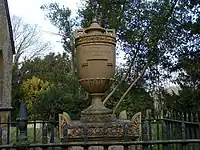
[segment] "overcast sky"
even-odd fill
[[[75,16],[78,5],[80,2],[80,0],[8,0],[9,8],[11,17],[13,15],[15,15],[21,17],[22,17],[23,21],[29,24],[37,24],[40,28],[42,35],[43,39],[46,41],[50,41],[51,43],[54,47],[52,51],[53,52],[62,52],[63,50],[62,45],[57,41],[60,41],[60,37],[58,36],[53,35],[43,31],[47,31],[57,33],[58,31],[45,17],[43,12],[40,8],[41,5],[46,4],[53,2],[57,2],[61,5],[64,5],[70,8],[72,12],[73,16],[74,14]]]
[[[52,52],[63,52],[62,44],[60,42],[61,39],[60,36],[57,36],[53,34],[47,32],[56,33],[59,31],[46,19],[45,18],[44,13],[40,8],[41,5],[46,4],[53,2],[58,2],[61,6],[63,5],[71,9],[72,13],[72,16],[75,16],[78,8],[79,5],[80,7],[80,0],[8,0],[9,9],[10,11],[10,16],[15,15],[22,18],[25,23],[32,24],[37,24],[40,28],[44,41],[48,41],[52,44],[53,48],[51,51]],[[124,60],[123,59],[124,53],[122,52],[119,53],[121,54],[117,56],[117,64],[123,63],[126,61]]]

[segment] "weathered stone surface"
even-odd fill
[[[115,31],[111,29],[105,29],[101,27],[95,20],[88,29],[81,29],[76,31],[76,52],[77,66],[78,78],[80,83],[85,90],[89,93],[91,97],[92,103],[90,107],[82,111],[81,115],[81,119],[79,122],[68,124],[68,133],[67,140],[70,141],[118,141],[123,141],[124,137],[127,140],[136,140],[140,135],[140,124],[137,123],[141,121],[136,121],[139,117],[135,117],[136,120],[132,121],[127,121],[127,116],[121,118],[125,120],[117,120],[111,109],[106,108],[102,102],[104,93],[109,89],[114,79],[115,70],[116,62],[116,50],[115,52],[116,38]],[[122,150],[124,148],[121,146],[111,146],[108,150],[114,149],[118,150]],[[98,146],[94,146],[89,148],[91,150],[103,149],[103,147]],[[82,149],[81,147],[74,147],[73,150],[77,150]],[[66,140],[65,136],[63,141],[67,141]]]
[[[105,108],[102,108],[104,107],[98,109],[92,108],[91,107],[93,106],[89,107],[91,108],[91,110],[85,110],[84,109],[84,114],[82,111],[81,117],[81,121],[84,122],[100,122],[104,121],[106,122],[111,121],[115,121],[116,119],[115,115],[114,115],[111,110],[109,113],[109,109]],[[93,111],[101,111],[101,113],[97,113],[92,112],[93,109]],[[91,112],[93,113],[90,114],[88,113],[85,113],[86,111]]]
[[[10,109],[11,107],[11,86],[12,70],[12,66],[13,48],[13,40],[10,32],[12,32],[12,28],[11,26],[9,13],[8,9],[7,0],[0,0],[0,40],[1,46],[0,44],[1,52],[1,62],[0,66],[1,70],[1,86],[0,105],[0,110],[3,109]]]
[[[119,119],[123,120],[127,120],[127,114],[126,110],[122,110],[124,111],[120,112],[119,117]]]
[[[124,150],[123,146],[110,146],[109,148],[108,146],[108,150]],[[105,149],[101,146],[92,146],[88,148],[90,149],[88,150],[103,150]],[[71,150],[85,150],[81,147],[76,146],[78,147],[74,147],[68,148]],[[135,147],[134,146],[130,146],[129,149],[130,150],[135,150]]]
[[[108,109],[104,106],[102,102],[102,98],[105,92],[109,89],[112,84],[114,80],[115,69],[116,63],[116,53],[115,49],[116,41],[116,37],[115,30],[111,29],[105,29],[100,26],[97,21],[93,21],[89,28],[76,30],[75,34],[76,40],[75,44],[76,50],[76,54],[77,76],[82,87],[90,94],[92,101],[92,105],[81,113],[81,122],[103,122],[112,121],[116,120],[114,115],[112,114],[112,110]]]
[[[62,113],[64,114],[59,114],[59,132],[60,138],[63,138],[63,129],[65,125],[66,124],[70,124],[71,122],[71,118],[68,113],[64,112]]]
[[[12,62],[14,50],[14,45],[12,33],[12,29],[10,19],[7,0],[0,0],[0,112],[1,122],[3,123],[10,122],[10,109],[12,109],[11,104],[11,90],[12,72]],[[2,144],[6,144],[7,142],[7,136],[9,136],[7,130],[7,125],[5,124],[1,126],[3,130],[2,133]]]
[[[141,135],[141,111],[133,116],[131,120],[119,120],[111,122],[99,122],[85,123],[78,121],[71,121],[71,122],[68,126],[68,141],[83,141],[84,139],[84,133],[89,133],[85,136],[89,137],[86,139],[89,141],[123,141],[124,137],[124,129],[126,125],[127,131],[127,135],[126,140],[131,140],[129,141],[135,140],[135,141],[139,139]],[[123,146],[111,146],[107,149],[112,150],[124,150]],[[92,146],[88,149],[91,150],[103,150],[103,146]],[[80,147],[70,147],[70,150],[81,150],[84,148]],[[130,146],[129,149],[131,150],[135,150],[135,146]],[[86,132],[83,131],[86,130]]]
[[[3,124],[1,125],[2,131],[2,144],[7,144],[7,137],[9,136],[10,138],[11,135],[8,135],[8,130],[7,132],[8,126],[8,124]],[[10,112],[8,111],[1,111],[0,114],[1,122],[3,123],[10,122]]]
[[[89,140],[97,139],[102,140],[106,138],[113,139],[122,139],[120,138],[124,137],[124,126],[127,125],[128,131],[128,133],[127,131],[129,137],[134,139],[140,136],[139,130],[140,126],[140,124],[136,124],[139,122],[129,122],[121,120],[117,120],[116,122],[94,123],[84,123],[78,122],[70,124],[68,126],[69,131],[70,131],[68,136],[69,140],[72,139],[83,139],[84,131],[84,130],[87,126],[87,131],[88,135],[87,135]]]

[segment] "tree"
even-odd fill
[[[126,91],[120,95],[118,103],[115,103],[115,112],[122,104],[124,99],[130,96],[131,90],[137,87],[144,89],[146,92],[151,93],[158,90],[158,91],[166,86],[166,80],[172,81],[173,77],[173,73],[180,71],[177,66],[180,58],[183,51],[188,52],[194,49],[199,49],[198,46],[199,36],[192,32],[195,28],[191,25],[189,21],[193,20],[193,25],[199,21],[194,16],[198,16],[199,12],[197,11],[199,6],[196,2],[192,8],[185,3],[187,1],[170,0],[148,1],[143,0],[141,1],[134,1],[118,0],[116,3],[111,0],[104,1],[100,0],[88,1],[90,0],[82,0],[83,4],[79,11],[79,19],[82,27],[88,27],[91,22],[92,18],[96,17],[101,26],[108,28],[114,28],[117,33],[117,40],[121,50],[125,52],[125,58],[127,62],[123,69],[121,78],[114,86],[104,101],[105,104],[110,99],[119,93],[117,93],[122,84],[127,83]],[[45,7],[47,11],[47,17],[49,14],[50,21],[53,17],[53,25],[65,28],[59,28],[63,31],[69,24],[69,13],[64,12],[69,8],[60,8],[59,5],[53,4],[48,4],[49,7]],[[192,16],[188,18],[188,16]]]
[[[41,37],[40,31],[37,25],[31,25],[24,22],[23,22],[22,18],[15,16],[13,16],[11,20],[13,29],[13,36],[15,44],[15,47],[16,53],[14,57],[14,65],[17,66],[18,66],[19,60],[22,56],[23,57],[27,59],[33,59],[34,57],[43,55],[43,53],[51,49],[50,43],[48,42],[43,42],[42,38]]]
[[[19,101],[22,97],[22,93],[20,89],[22,82],[23,77],[22,73],[20,69],[21,64],[23,61],[23,59],[32,59],[39,56],[43,55],[44,53],[45,52],[51,49],[51,46],[49,42],[44,42],[41,36],[39,28],[37,25],[32,25],[25,23],[22,19],[22,18],[16,16],[12,16],[11,20],[13,32],[13,36],[15,45],[15,49],[16,53],[14,57],[13,67],[12,74],[12,106],[15,106],[15,109],[13,111],[12,116],[14,120],[16,117],[16,113],[19,105]]]
[[[118,104],[116,105],[115,110],[116,110],[125,97],[141,78],[145,79],[144,86],[146,90],[151,91],[166,85],[161,83],[167,79],[171,79],[173,73],[177,71],[171,69],[178,63],[178,61],[180,54],[183,50],[190,51],[192,46],[198,47],[196,43],[189,47],[187,43],[194,41],[194,39],[198,39],[198,37],[185,30],[184,26],[188,21],[188,16],[194,16],[199,14],[197,10],[198,6],[197,4],[195,10],[186,5],[185,1],[170,0],[150,1],[128,1],[120,0],[114,3],[110,0],[106,1],[91,1],[85,0],[84,7],[80,8],[79,14],[82,18],[82,26],[87,26],[93,16],[96,15],[102,26],[116,29],[119,43],[121,43],[121,48],[126,54],[127,64],[129,64],[126,72],[122,78],[110,94],[105,98],[104,103],[110,98],[124,81],[129,81],[130,85],[120,99]],[[195,23],[194,17],[191,17],[194,21]]]
[[[33,111],[34,109],[34,114],[35,114],[39,117],[49,119],[49,118],[51,114],[56,116],[60,113],[66,112],[70,115],[72,119],[76,119],[80,117],[81,110],[86,109],[84,108],[88,107],[88,103],[84,98],[84,91],[80,86],[76,79],[72,73],[65,74],[66,78],[66,79],[64,83],[56,84],[56,85],[52,87],[47,91],[41,94],[38,101],[35,103]]]
[[[50,84],[48,81],[44,81],[34,76],[30,79],[24,80],[20,88],[23,94],[23,98],[25,102],[29,113],[31,114],[32,108],[34,104],[35,103],[36,103],[40,94],[46,91],[48,91],[51,85]]]
[[[46,83],[47,81],[51,85],[49,89],[42,92],[35,90],[35,91],[37,95],[37,99],[32,107],[31,115],[37,115],[37,117],[47,117],[49,120],[49,113],[52,109],[52,103],[54,111],[55,110],[54,114],[56,115],[65,111],[70,114],[80,116],[80,111],[88,106],[87,100],[84,99],[85,95],[85,91],[81,88],[76,78],[71,71],[71,65],[69,57],[66,53],[60,54],[50,53],[42,58],[38,57],[31,60],[27,60],[23,62],[20,68],[21,75],[19,79],[16,83],[15,87],[19,87],[12,92],[20,91],[17,98],[13,98],[14,101],[13,104],[17,103],[18,100],[23,98],[25,93],[18,88],[22,87],[22,84],[27,81],[32,81],[33,76],[38,79]],[[30,97],[35,101],[35,96],[32,97],[34,98]],[[26,87],[30,84],[26,84],[25,83]],[[30,93],[25,92],[28,94]],[[33,95],[34,93],[30,94]],[[27,89],[29,88],[24,88]]]
[[[177,82],[180,87],[180,89],[178,93],[179,94],[172,93],[171,95],[169,94],[165,91],[163,93],[163,98],[166,104],[169,108],[174,109],[181,112],[186,112],[189,110],[192,112],[199,112],[200,110],[200,105],[199,101],[200,95],[200,69],[199,71],[200,65],[200,54],[198,50],[196,51],[190,51],[192,52],[182,54],[179,64],[184,71],[179,73],[178,77],[176,80],[176,84]]]
[[[74,21],[71,17],[71,12],[69,8],[65,8],[64,6],[61,8],[60,8],[58,3],[55,2],[55,3],[46,4],[41,6],[41,9],[44,11],[45,15],[55,27],[57,27],[59,31],[58,33],[62,38],[61,42],[65,51],[66,52],[71,55],[71,68],[73,73],[75,73],[75,67],[74,69],[75,64],[74,63],[75,53],[74,40],[73,29],[74,25]]]
[[[130,91],[121,103],[119,107],[116,111],[116,114],[119,114],[121,111],[126,110],[128,115],[129,120],[136,112],[143,111],[148,108],[153,108],[153,100],[149,92],[147,92],[143,85],[145,81],[144,80],[140,80]],[[130,86],[130,82],[127,81],[120,84],[116,91],[111,98],[107,101],[106,106],[111,109],[115,108],[116,104],[117,106],[118,101],[121,97],[126,91],[126,89]],[[116,72],[115,79],[115,83],[113,84],[118,84],[122,77],[122,72],[124,72],[124,69],[120,67],[117,67]],[[116,87],[114,86],[110,88],[110,91],[114,90],[113,89],[111,89]]]
[[[104,13],[104,15],[99,15],[100,20],[104,20],[105,26],[115,28],[117,31],[119,42],[123,43],[121,45],[126,54],[127,58],[127,64],[131,64],[127,68],[128,71],[119,83],[121,84],[128,76],[133,73],[136,74],[131,78],[133,79],[130,86],[121,98],[115,109],[117,109],[119,105],[127,94],[135,85],[145,74],[145,72],[158,65],[159,61],[156,60],[163,56],[167,52],[162,50],[164,49],[158,47],[159,42],[165,40],[169,35],[171,30],[168,28],[166,26],[173,15],[174,9],[176,2],[172,3],[163,2],[161,3],[141,1],[135,2],[128,2],[123,0],[113,4],[111,1],[107,1],[106,5],[103,1],[96,1],[91,4],[87,0],[85,6],[82,11],[80,11],[85,20],[89,21],[87,16],[88,12],[95,12],[94,8],[90,6],[96,2],[98,4],[95,11],[101,11],[96,15]],[[105,103],[113,94],[116,91],[119,84],[114,89],[108,96],[104,102]],[[106,11],[102,12],[103,10],[108,8],[111,9],[106,15],[105,13]],[[119,11],[110,11],[115,8],[119,8]],[[106,16],[116,16],[111,18]],[[159,35],[156,32],[161,31]],[[116,14],[115,12],[121,12]]]

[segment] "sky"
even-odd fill
[[[43,12],[40,8],[41,5],[46,4],[53,2],[57,2],[61,5],[63,5],[70,8],[72,12],[72,15],[75,15],[78,7],[78,5],[80,2],[80,0],[35,0],[8,0],[9,9],[10,13],[11,16],[15,15],[22,18],[25,23],[32,24],[36,24],[39,26],[43,40],[48,42],[48,41],[52,44],[53,48],[51,51],[52,52],[63,52],[62,44],[60,43],[59,42],[61,38],[60,37],[49,33],[50,32],[56,33],[58,32],[57,28],[52,25],[51,24],[45,17]]]
[[[43,40],[47,42],[50,42],[52,46],[52,50],[45,53],[48,54],[49,52],[53,52],[58,53],[58,52],[62,53],[63,52],[63,48],[61,42],[60,44],[61,37],[57,35],[50,33],[58,33],[58,29],[51,24],[47,18],[45,18],[44,13],[40,8],[41,5],[46,4],[53,2],[58,2],[61,6],[64,5],[64,6],[69,8],[72,12],[72,16],[76,16],[76,11],[77,13],[78,6],[80,6],[80,0],[8,0],[9,9],[10,13],[11,16],[15,15],[22,18],[24,23],[32,24],[34,25],[35,24],[39,26]],[[119,66],[121,63],[125,63],[125,60],[123,59],[124,53],[122,52],[119,53],[121,54],[117,56],[117,58],[116,62]]]

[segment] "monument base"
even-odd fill
[[[77,122],[73,122],[73,120],[71,124],[68,124],[68,133],[67,140],[68,142],[77,141],[86,141],[84,142],[93,141],[110,141],[108,142],[117,141],[133,141],[137,140],[140,136],[140,125],[135,122],[121,120],[117,120],[113,122],[97,123],[84,123],[79,121]],[[103,150],[103,146],[92,146],[88,149],[91,150]],[[117,146],[113,145],[108,148],[109,149],[123,150],[123,146]],[[82,150],[82,148],[80,147],[70,147],[70,149],[75,150]],[[134,146],[130,147],[128,148],[134,150]],[[64,142],[66,137],[63,137],[63,142]]]
[[[104,105],[96,107],[95,105],[91,105],[90,107],[83,111],[82,110],[81,117],[81,122],[89,123],[90,122],[112,122],[116,120],[116,118],[115,114],[113,114],[112,110],[109,109],[103,106]]]
[[[115,115],[111,109],[106,108],[102,102],[102,96],[105,94],[103,93],[94,93],[90,94],[92,97],[92,103],[90,107],[86,109],[81,112],[81,122],[89,123],[90,122],[112,122],[116,120],[116,116]]]
[[[131,140],[133,140],[139,137],[141,133],[140,132],[140,123],[139,125],[137,121],[134,122],[121,120],[117,120],[113,122],[107,122],[95,123],[97,122],[89,123],[84,123],[79,121],[75,122],[71,121],[73,122],[70,124],[68,124],[68,131],[69,129],[68,136],[68,141],[75,139],[78,140],[84,140],[86,136],[89,142],[91,139],[92,141],[94,140],[96,141],[97,139],[101,141],[102,140],[104,140],[111,139],[108,141],[113,140],[124,140],[124,138]],[[84,134],[87,133],[87,135]]]
[[[65,136],[60,136],[60,139],[61,137],[63,143],[68,142],[80,141],[81,142],[96,141],[100,142],[107,141],[112,142],[127,141],[138,141],[141,136],[141,112],[139,112],[134,115],[131,120],[119,120],[103,122],[91,122],[73,121],[73,120],[65,122],[61,120],[60,121],[60,133],[65,133]],[[123,146],[119,146],[113,145],[108,148],[108,150],[114,149],[117,150],[124,150]],[[88,150],[104,150],[102,146],[92,146],[88,148],[90,149]],[[73,150],[83,150],[83,148],[82,147],[74,146],[76,147],[71,147],[68,149]],[[134,150],[137,148],[134,146],[129,146],[129,150]],[[64,128],[64,123],[67,123],[67,128]],[[67,121],[67,117],[65,117],[66,119]]]

